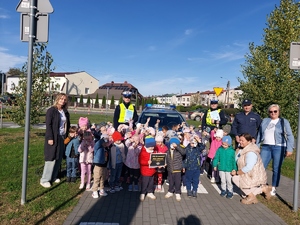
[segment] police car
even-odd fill
[[[146,123],[148,118],[150,118],[149,126],[154,127],[154,126],[159,118],[160,121],[159,126],[160,131],[163,126],[167,126],[170,130],[174,124],[182,124],[182,122],[186,122],[184,116],[183,116],[176,110],[176,106],[172,105],[168,106],[159,104],[146,104],[144,109],[140,115],[138,119],[137,123],[145,124]]]

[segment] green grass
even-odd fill
[[[0,217],[1,225],[8,224],[62,224],[73,209],[77,204],[83,192],[78,189],[79,185],[79,181],[75,184],[66,184],[64,178],[60,184],[54,184],[50,189],[46,189],[40,186],[39,182],[44,164],[43,151],[44,135],[46,131],[42,130],[32,129],[30,133],[28,157],[28,167],[27,186],[26,203],[21,206],[22,180],[23,161],[24,139],[24,128],[4,128],[0,130],[0,149],[1,153],[0,162],[1,167],[0,178],[1,182],[0,189]],[[292,207],[276,198],[271,199],[269,202],[259,197],[259,200],[286,221],[287,224],[300,224],[299,216],[299,212],[296,213],[292,211]],[[102,121],[112,121],[112,115],[107,115],[71,114],[71,122],[76,124],[80,116],[86,116],[93,122],[98,123]],[[294,157],[285,159],[282,169],[282,174],[293,179],[295,164]],[[199,123],[194,121],[188,121],[189,124],[199,125]],[[65,161],[63,161],[63,166],[65,165]]]

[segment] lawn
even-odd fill
[[[79,185],[79,180],[74,184],[66,184],[64,177],[61,183],[55,184],[49,189],[42,188],[39,183],[44,163],[43,154],[44,130],[32,129],[30,133],[30,139],[28,155],[28,165],[27,188],[26,203],[21,205],[23,159],[24,139],[24,128],[4,128],[0,130],[0,149],[2,157],[0,159],[1,170],[0,177],[1,182],[0,191],[1,196],[0,203],[0,218],[1,224],[51,224],[62,224],[78,202],[83,192],[78,189]],[[260,199],[261,202],[266,205],[289,224],[300,224],[299,216],[299,212],[295,213],[291,210],[291,206],[285,204],[275,197],[270,202]],[[97,115],[71,114],[71,123],[76,124],[80,116],[87,116],[92,123],[99,123],[103,121],[112,121],[112,115]],[[295,164],[294,158],[285,159],[282,174],[293,179]],[[197,126],[200,122],[188,121],[189,123]],[[63,170],[65,163],[63,160]]]

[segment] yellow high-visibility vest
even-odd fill
[[[131,113],[134,113],[134,107],[131,103],[128,108],[128,109],[125,107],[124,103],[121,103],[120,106],[120,113],[118,121],[119,123],[123,123],[127,122],[125,120],[125,116],[126,110],[129,110],[133,112]]]
[[[210,108],[207,112],[206,120],[206,124],[210,126],[216,126],[216,124],[213,124],[211,120],[211,114],[210,116],[211,110]],[[218,113],[220,113],[221,109],[218,109]]]

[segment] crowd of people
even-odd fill
[[[107,121],[92,125],[87,117],[80,117],[77,126],[70,126],[70,118],[67,108],[67,95],[58,93],[54,105],[46,112],[46,129],[44,153],[45,157],[45,164],[43,174],[39,184],[48,189],[54,183],[60,183],[58,174],[64,155],[66,159],[66,183],[75,182],[80,174],[80,182],[79,189],[91,190],[93,199],[120,191],[125,187],[130,191],[139,191],[141,202],[146,198],[156,199],[155,193],[162,191],[164,182],[168,183],[168,190],[164,198],[175,196],[177,202],[181,200],[182,188],[186,189],[188,197],[196,198],[201,176],[205,172],[212,183],[220,183],[221,191],[220,196],[229,199],[233,198],[233,184],[240,188],[243,204],[253,204],[258,202],[256,195],[263,194],[268,200],[276,194],[276,188],[279,184],[281,167],[284,157],[292,155],[294,140],[289,121],[279,116],[280,108],[277,104],[271,105],[268,109],[270,117],[262,120],[258,114],[252,112],[252,103],[248,98],[242,102],[243,111],[235,115],[232,125],[227,124],[225,113],[218,106],[218,101],[212,99],[210,108],[203,116],[202,123],[199,127],[189,126],[185,123],[175,125],[171,128],[164,126],[160,128],[158,119],[153,127],[149,126],[151,118],[144,124],[136,123],[138,117],[134,105],[130,103],[131,92],[123,92],[123,102],[116,108],[113,119],[113,123]],[[266,169],[272,158],[273,164],[272,186],[267,184]],[[231,136],[235,137],[234,144]]]

